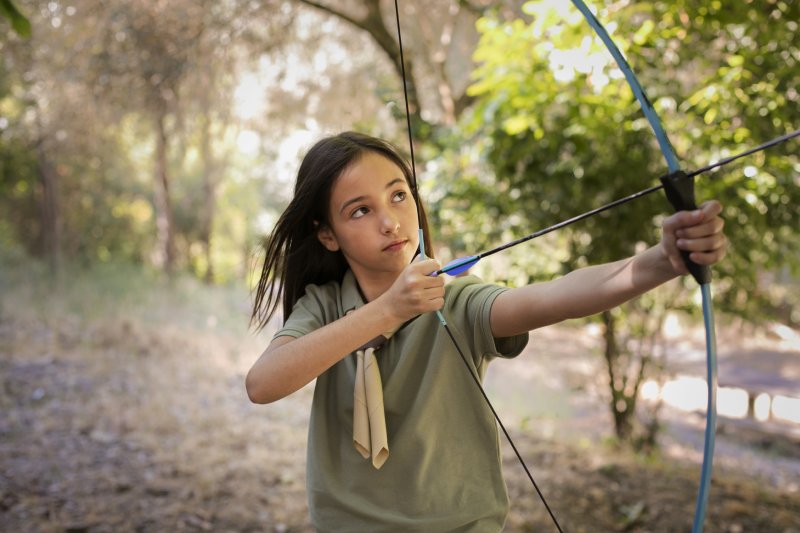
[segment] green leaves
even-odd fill
[[[469,92],[478,98],[474,113],[462,122],[465,132],[483,138],[481,158],[494,170],[491,176],[481,177],[488,195],[509,195],[500,200],[491,199],[491,219],[502,225],[507,216],[523,221],[506,229],[516,237],[650,185],[666,170],[652,134],[618,68],[569,2],[530,1],[524,5],[525,18],[512,21],[484,18],[478,27],[482,37],[474,56],[480,63]],[[795,38],[800,16],[800,4],[779,2],[759,11],[749,4],[727,6],[695,0],[628,5],[616,4],[597,13],[629,60],[661,117],[685,168],[692,169],[800,127],[800,50]],[[800,273],[799,238],[795,230],[800,219],[800,188],[796,182],[800,151],[795,142],[753,156],[722,170],[698,177],[698,199],[718,198],[723,202],[733,247],[727,259],[718,269],[717,277],[735,279],[738,283],[722,283],[732,291],[728,308],[751,314],[764,301],[758,274],[781,267]],[[572,254],[546,276],[584,264],[617,259],[634,252],[642,243],[654,244],[659,237],[658,221],[669,212],[665,200],[653,195],[567,231],[563,237]],[[753,304],[732,295],[740,286],[751,295]],[[452,181],[454,195],[463,189]]]
[[[658,152],[653,150],[649,134],[636,120],[638,107],[629,88],[601,43],[593,41],[579,12],[551,2],[527,2],[525,12],[533,17],[530,21],[481,21],[482,38],[474,56],[482,63],[475,71],[476,81],[470,93],[479,97],[478,106],[469,125],[475,131],[482,129],[493,139],[486,155],[496,172],[497,187],[517,192],[518,200],[508,207],[527,221],[518,231],[528,232],[622,196],[622,191],[634,191],[645,183],[641,178],[656,167]],[[577,254],[572,263],[603,261],[632,251],[636,242],[649,238],[648,231],[634,231],[630,241],[613,240],[597,246],[603,227],[619,227],[621,214],[608,213],[599,222],[577,228],[571,243]],[[641,36],[646,36],[653,31],[653,24],[642,26]],[[613,154],[627,154],[625,161]],[[625,176],[633,178],[625,185]]]
[[[20,13],[11,0],[0,0],[0,15],[8,19],[11,23],[13,29],[22,37],[29,37],[31,34],[31,25],[28,19]]]

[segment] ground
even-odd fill
[[[0,530],[35,532],[174,531],[178,530],[296,532],[310,531],[305,500],[304,476],[306,428],[312,385],[277,403],[259,407],[248,402],[243,384],[245,372],[269,337],[247,333],[243,324],[247,306],[236,290],[206,288],[190,280],[161,291],[144,287],[122,293],[71,286],[63,298],[55,291],[21,287],[6,277],[0,319]],[[606,444],[609,428],[598,388],[575,386],[576,378],[594,373],[600,358],[592,350],[592,332],[577,326],[551,329],[536,337],[520,360],[495,364],[486,385],[541,490],[565,531],[689,532],[699,476],[702,417],[681,413],[668,414],[661,453],[646,459]],[[757,426],[722,420],[705,532],[800,532],[800,443],[791,433],[764,432]],[[506,532],[556,530],[509,446],[504,444],[504,466],[512,504]]]

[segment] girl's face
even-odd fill
[[[399,274],[412,260],[418,247],[418,222],[416,205],[409,186],[401,169],[389,159],[375,152],[367,151],[338,177],[332,187],[329,208],[330,226],[323,226],[318,233],[319,240],[330,251],[341,250],[357,279]]]

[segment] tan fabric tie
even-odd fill
[[[353,418],[353,440],[355,449],[366,459],[371,459],[372,464],[375,469],[380,469],[388,458],[389,454],[388,438],[385,417],[382,382],[379,368],[375,354],[401,326],[383,333],[360,347],[356,351],[356,368],[354,389]],[[351,309],[344,314],[351,314],[356,309]]]
[[[356,450],[366,459],[371,457],[373,466],[379,470],[388,458],[389,451],[384,409],[381,377],[375,354],[375,348],[369,347],[364,350],[358,349],[354,397],[354,420],[353,439]]]

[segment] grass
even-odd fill
[[[57,278],[51,275],[47,266],[42,262],[7,253],[0,253],[0,289],[3,295],[1,312],[32,313],[45,318],[64,317],[86,321],[102,319],[132,319],[147,325],[170,324],[192,329],[213,329],[238,335],[246,335],[250,309],[250,294],[242,282],[219,286],[207,286],[192,276],[179,274],[169,277],[160,272],[138,265],[111,262],[93,264],[89,268],[71,264],[65,266]]]

